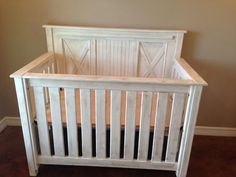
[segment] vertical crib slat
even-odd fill
[[[151,112],[152,100],[152,92],[144,92],[142,93],[141,106],[140,123],[139,139],[138,150],[138,160],[147,160],[148,150],[149,143],[150,125]]]
[[[50,156],[51,154],[49,138],[48,125],[46,114],[46,109],[44,92],[44,88],[42,87],[34,87],[35,104],[36,108],[36,112],[38,128],[39,140],[41,155]]]
[[[134,149],[135,131],[135,116],[136,110],[135,112],[136,106],[136,92],[132,91],[127,91],[126,94],[126,105],[125,122],[125,132],[124,149],[124,159],[128,160],[132,160],[134,155]]]
[[[52,121],[53,139],[54,145],[55,155],[60,156],[64,156],[65,154],[64,145],[63,130],[61,112],[60,95],[59,88],[49,88],[49,94],[51,113]]]
[[[44,95],[46,104],[50,103],[49,102],[49,96],[48,89],[46,86],[44,89]],[[47,72],[46,68],[45,70],[44,68],[43,73],[46,74]]]
[[[95,111],[96,129],[96,157],[99,158],[105,158],[106,156],[106,130],[105,113],[105,90],[96,90],[95,93]]]
[[[81,119],[82,140],[82,156],[86,158],[87,156],[88,158],[92,157],[92,135],[91,118],[91,114],[90,109],[91,111],[90,98],[90,90],[88,89],[80,89],[80,93]]]
[[[173,102],[171,114],[171,120],[169,130],[167,146],[166,157],[166,161],[169,162],[175,162],[176,160],[176,156],[178,149],[178,145],[180,132],[181,122],[183,114],[184,102],[184,94],[182,93],[174,93],[174,97]]]
[[[29,95],[30,103],[31,107],[30,105],[31,111],[31,113],[34,118],[36,116],[35,101],[33,87],[29,87]]]
[[[152,157],[152,161],[161,161],[163,145],[164,135],[165,127],[165,123],[167,111],[168,97],[168,93],[160,93],[158,94],[155,119],[154,134],[153,140]]]
[[[75,90],[72,88],[65,88],[65,103],[66,113],[67,127],[68,145],[68,152],[69,156],[73,156],[74,157],[78,156],[78,138],[76,114],[75,94]]]
[[[121,91],[113,90],[111,92],[111,110],[110,114],[111,124],[111,132],[110,139],[111,137],[110,144],[110,155],[111,159],[119,159],[120,157],[120,145],[121,127],[121,122],[120,118],[121,114]]]

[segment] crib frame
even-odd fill
[[[181,51],[184,31],[137,30],[119,29],[85,28],[75,27],[53,26],[45,26],[47,36],[48,52],[33,61],[11,75],[14,78],[21,121],[28,164],[30,176],[37,176],[39,164],[53,164],[130,168],[134,168],[164,170],[176,171],[176,177],[186,177],[196,121],[202,89],[207,83],[189,66],[185,60],[181,58]],[[171,74],[170,78],[161,77],[155,78],[112,76],[66,74],[63,57],[55,48],[59,45],[55,38],[61,33],[69,34],[73,37],[77,33],[83,31],[92,39],[97,36],[106,38],[115,37],[121,39],[128,37],[134,39],[166,41],[172,40],[176,42],[174,47],[169,51],[173,53],[173,63],[172,67],[165,70],[170,70]],[[140,125],[139,129],[140,133],[137,159],[133,159],[133,146],[135,126],[134,127],[135,93],[142,90],[142,99]],[[158,93],[157,109],[154,130],[153,148],[151,160],[147,160],[147,154],[149,131],[149,119],[151,106],[149,102],[154,92]],[[91,120],[85,117],[90,117],[90,89],[94,89],[96,94],[96,157],[92,157],[91,151]],[[106,158],[104,144],[106,144],[106,124],[104,119],[105,99],[105,90],[111,90],[111,118],[110,127],[111,131],[110,144],[110,157]],[[167,97],[168,93],[173,95],[173,104],[169,129],[167,134],[169,138],[164,162],[160,156],[163,147],[164,125],[166,111]],[[126,115],[125,129],[126,131],[124,143],[124,157],[120,158],[120,137],[119,133],[121,128],[120,123],[120,100],[121,90],[126,92]],[[68,155],[65,154],[59,96],[61,87],[64,89],[67,120],[68,146]],[[78,156],[78,144],[75,102],[75,89],[80,88],[80,93],[82,144],[82,156]],[[48,131],[48,123],[46,117],[46,106],[48,102],[52,103],[51,108],[53,119],[52,124],[54,127],[53,132],[55,155],[51,154]],[[40,138],[37,144],[35,125],[35,116],[37,117]],[[180,129],[183,115],[184,116],[182,136],[180,139]],[[91,71],[92,74],[97,71]],[[37,151],[40,147],[40,153]],[[186,106],[184,104],[186,98]]]

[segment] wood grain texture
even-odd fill
[[[68,143],[68,150],[69,156],[76,157],[78,156],[78,133],[77,122],[76,107],[76,103],[75,99],[76,97],[75,93],[75,89],[65,88],[65,100],[66,118],[67,129]]]
[[[30,100],[29,96],[30,96],[29,92],[27,90],[27,85],[26,81],[21,78],[14,78],[15,85],[16,89],[17,98],[19,109],[20,116],[21,120],[22,129],[24,140],[25,147],[27,160],[29,172],[30,175],[35,176],[36,176],[38,172],[38,168],[37,153],[38,155],[37,148],[37,143],[35,137],[36,134],[35,129],[33,125],[33,113],[31,108],[30,110]],[[5,142],[0,144],[5,145]],[[9,141],[9,136],[8,139]]]
[[[180,149],[178,165],[176,174],[177,174],[178,177],[184,177],[187,175],[187,171],[189,162],[192,145],[194,134],[194,130],[196,123],[199,106],[201,95],[202,90],[202,86],[192,86],[190,91],[187,106],[185,116],[185,120],[183,128],[183,134],[182,139],[180,145]]]
[[[158,95],[156,109],[154,134],[153,142],[152,155],[152,161],[161,161],[162,155],[163,145],[165,126],[168,108],[168,94],[166,93],[159,93]]]
[[[106,100],[110,100],[111,101],[106,101],[106,127],[111,129],[112,119],[116,119],[114,120],[121,123],[115,126],[122,126],[119,128],[125,128],[125,119],[126,99],[126,93],[119,90],[115,90],[114,92],[120,92],[121,96],[120,105],[120,113],[117,109],[115,116],[113,113],[114,116],[110,115],[112,114],[112,102],[118,102],[119,98],[114,99],[114,101],[112,101],[112,91],[111,90],[111,94],[110,98],[106,92]],[[141,106],[141,102],[142,92],[137,92],[136,103],[136,110],[135,108],[136,113],[136,117],[135,126],[137,130],[140,126],[140,114],[141,110],[139,109]],[[77,122],[77,126],[81,126],[80,102],[80,91],[81,90],[77,89],[75,91],[76,109],[77,114],[76,115]],[[97,127],[96,126],[95,109],[95,95],[94,91],[91,91],[91,123],[93,128]],[[66,126],[67,120],[66,116],[65,103],[65,91],[62,90],[60,95],[61,101],[62,121],[64,126]],[[168,98],[167,114],[166,119],[165,128],[168,128],[170,119],[171,109],[172,99]],[[150,129],[154,130],[155,122],[155,112],[152,112],[153,115],[151,116],[150,123]],[[51,124],[52,123],[50,107],[48,107],[47,110],[47,119],[49,124]],[[155,107],[156,105],[156,101],[152,99],[152,106]],[[118,119],[119,113],[120,115],[120,119]],[[70,88],[65,88],[68,89]]]
[[[138,160],[144,161],[147,160],[148,150],[149,143],[150,127],[151,112],[152,100],[152,92],[144,92],[142,93],[141,106],[140,123],[139,136],[138,153]]]
[[[53,58],[53,53],[51,52],[47,52],[49,53],[45,53],[37,58],[33,60],[33,61],[26,65],[22,68],[18,70],[9,76],[11,77],[11,78],[23,76],[24,74],[28,72],[32,72],[38,68],[40,68],[43,64],[45,67],[45,63],[48,63],[48,61],[53,60],[54,56]],[[42,70],[41,71],[42,73]]]
[[[44,91],[42,87],[35,87],[34,90],[35,101],[36,111],[37,121],[38,123],[39,141],[41,153],[43,155],[51,155],[50,144],[49,139],[48,124],[46,114],[46,109],[45,100]]]
[[[77,74],[90,74],[96,72],[96,74],[101,75],[125,76],[160,77],[168,76],[171,66],[176,56],[179,56],[182,46],[183,35],[186,31],[156,30],[142,30],[98,28],[71,27],[48,26],[44,26],[46,31],[49,51],[53,48],[56,54],[55,56],[58,60],[60,67],[60,73]],[[167,49],[170,43],[170,50]],[[65,58],[60,57],[65,55]],[[50,40],[51,37],[54,40]],[[97,63],[95,65],[91,63]]]
[[[120,147],[121,129],[121,91],[113,90],[111,92],[111,101],[110,124],[111,132],[110,143],[111,141],[110,148],[110,155],[111,159],[119,159],[120,157]]]
[[[95,110],[96,128],[96,157],[99,158],[106,158],[106,129],[105,110],[105,90],[96,90],[95,93]]]
[[[59,156],[63,156],[65,155],[64,142],[63,134],[62,121],[60,98],[59,88],[49,88],[50,107],[51,111],[52,122],[53,138],[53,139],[55,155]]]
[[[183,116],[184,106],[184,94],[176,93],[174,93],[173,100],[172,110],[171,113],[170,126],[168,136],[167,148],[166,153],[166,159],[164,159],[168,162],[175,162],[176,160],[176,156],[177,154],[180,135],[181,121]]]
[[[90,94],[90,90],[88,89],[80,89],[80,93],[81,119],[82,140],[82,156],[86,158],[91,158],[92,156],[92,132],[91,121],[91,117]]]
[[[132,160],[134,155],[134,151],[135,125],[135,120],[136,114],[135,116],[136,102],[136,92],[131,91],[127,91],[129,92],[126,92],[126,105],[125,122],[125,132],[124,149],[124,159],[128,160]]]

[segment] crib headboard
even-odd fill
[[[152,77],[169,77],[171,69],[175,59],[180,57],[181,53],[183,38],[185,31],[159,30],[146,30],[124,29],[98,28],[77,27],[59,26],[45,25],[46,35],[47,39],[48,51],[53,51],[58,62],[57,65],[59,73],[102,75],[125,76]]]

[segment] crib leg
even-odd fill
[[[37,176],[38,172],[38,170],[33,169],[29,169],[29,175],[32,176]]]
[[[19,110],[21,121],[22,128],[24,141],[27,159],[29,171],[30,176],[36,176],[38,171],[37,156],[37,151],[35,139],[35,135],[34,131],[33,122],[30,110],[30,103],[28,102],[29,98],[26,82],[25,80],[19,77],[15,78],[14,78],[16,89],[18,105],[19,105]]]
[[[194,133],[193,129],[195,129],[195,127],[197,116],[199,105],[201,95],[202,87],[203,86],[192,86],[190,91],[187,106],[183,130],[183,134],[180,147],[180,151],[177,169],[176,174],[177,177],[186,177],[190,156]]]

